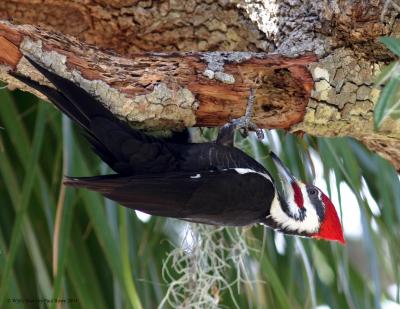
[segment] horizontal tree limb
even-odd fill
[[[244,114],[250,89],[257,88],[254,120],[261,128],[289,128],[303,119],[313,83],[312,77],[305,66],[316,60],[313,55],[291,58],[274,54],[239,52],[206,52],[136,53],[129,58],[120,57],[111,51],[106,51],[78,41],[74,38],[28,25],[16,26],[6,22],[0,22],[0,47],[1,79],[13,84],[19,84],[6,72],[11,69],[29,76],[33,79],[44,82],[43,78],[33,70],[23,56],[27,56],[51,68],[58,74],[73,81],[94,95],[116,115],[131,122],[135,125],[147,129],[174,129],[191,126],[219,126]]]

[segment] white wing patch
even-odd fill
[[[201,178],[201,174],[197,173],[199,174],[197,174],[189,177],[192,179],[196,179]]]
[[[268,174],[264,173],[258,172],[254,170],[246,168],[234,168],[233,171],[234,169],[237,173],[241,174],[254,173],[258,174],[262,176],[268,180],[273,183],[272,179],[271,178]]]

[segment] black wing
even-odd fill
[[[177,160],[175,156],[164,141],[142,133],[140,131],[133,129],[127,124],[116,117],[98,101],[85,91],[72,82],[57,75],[49,71],[28,58],[31,64],[47,78],[57,89],[56,90],[38,83],[25,76],[10,72],[11,75],[35,89],[46,95],[59,109],[85,130],[86,136],[94,151],[114,170],[120,174],[127,175],[144,172],[157,172],[174,170],[177,165]]]
[[[181,171],[216,170],[241,167],[248,168],[265,173],[268,172],[257,162],[238,149],[214,143],[193,144],[189,143],[178,143],[172,139],[168,140],[152,137],[132,128],[127,124],[117,118],[97,100],[84,90],[70,81],[55,74],[28,58],[32,65],[39,71],[58,89],[56,90],[40,84],[26,77],[10,72],[16,78],[44,94],[63,112],[86,131],[86,136],[94,151],[114,170],[118,173],[124,175]]]
[[[159,175],[155,174],[151,175],[147,174],[127,177],[121,177],[117,175],[113,175],[85,178],[67,178],[65,183],[71,186],[82,187],[99,192],[106,197],[132,209],[139,210],[152,215],[177,218],[193,222],[230,226],[242,226],[265,221],[265,217],[269,214],[270,205],[275,193],[273,184],[260,174],[255,173],[239,174],[233,169],[219,172],[187,173],[171,173]]]

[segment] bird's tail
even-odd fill
[[[41,84],[33,80],[28,77],[15,72],[10,71],[9,74],[20,81],[43,94],[48,97],[51,102],[60,110],[75,122],[85,129],[88,129],[88,125],[87,117],[74,105],[61,93],[55,89]]]
[[[111,174],[109,175],[105,175],[90,177],[76,177],[64,176],[63,183],[64,185],[77,188],[85,188],[90,190],[99,192],[103,194],[106,194],[110,192],[110,190],[114,188],[116,184],[121,185],[128,183],[131,177],[127,176],[123,176],[116,174]]]

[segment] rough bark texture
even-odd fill
[[[243,17],[242,12],[233,4],[228,1],[199,1],[191,0],[185,1],[179,0],[171,1],[103,0],[72,0],[9,0],[0,2],[0,18],[5,19],[11,18],[15,21],[22,23],[44,26],[79,38],[89,43],[108,48],[112,48],[121,54],[128,55],[140,51],[208,51],[212,50],[237,51],[266,51],[263,35],[251,21]]]
[[[398,121],[387,120],[381,132],[374,132],[372,125],[372,111],[379,93],[372,85],[373,78],[391,58],[390,54],[377,40],[378,36],[400,34],[400,18],[391,1],[375,0],[337,0],[315,1],[284,0],[268,1],[225,0],[189,1],[148,1],[127,0],[123,1],[65,0],[10,0],[0,2],[0,18],[13,18],[14,22],[39,25],[71,35],[101,47],[112,48],[122,55],[130,56],[139,51],[210,51],[214,50],[272,52],[290,56],[306,55],[311,52],[317,56],[318,60],[309,65],[315,83],[315,87],[307,104],[304,120],[298,118],[291,130],[326,136],[352,136],[360,140],[372,150],[381,153],[400,170],[400,125]],[[239,100],[244,101],[245,91],[241,87]],[[278,109],[271,112],[278,114],[282,111]],[[218,112],[222,109],[215,105]]]
[[[10,69],[38,80],[38,76],[33,75],[33,71],[23,54],[51,68],[59,75],[72,80],[97,97],[116,115],[133,123],[138,127],[149,129],[166,129],[193,126],[219,126],[234,118],[243,116],[250,88],[257,88],[257,94],[254,120],[260,127],[279,128],[288,128],[302,120],[313,84],[311,76],[304,66],[315,60],[315,56],[307,56],[292,58],[262,53],[239,52],[227,53],[215,52],[193,53],[134,53],[127,59],[80,42],[75,39],[29,26],[15,26],[5,22],[0,24],[0,50],[8,51],[0,55],[0,61],[4,67],[0,72],[3,80],[12,83],[17,83],[15,79],[6,73]]]

